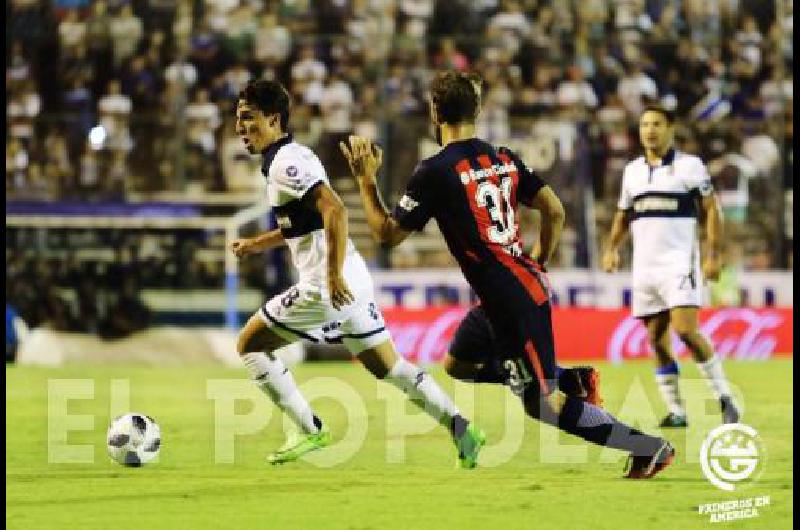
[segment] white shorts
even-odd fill
[[[640,275],[634,274],[632,294],[632,313],[634,317],[640,318],[657,314],[676,307],[689,306],[700,307],[703,302],[704,294],[703,279],[699,270],[695,270],[693,274],[688,274],[684,272],[662,271],[657,272],[653,271]]]
[[[333,308],[327,295],[323,295],[318,287],[308,285],[298,284],[268,301],[259,311],[261,318],[276,334],[291,342],[303,339],[313,343],[343,344],[354,355],[390,339],[383,317],[371,293],[354,293],[355,301],[338,310]]]

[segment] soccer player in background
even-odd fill
[[[397,354],[374,299],[373,284],[365,263],[348,236],[347,213],[339,197],[330,186],[326,173],[318,158],[310,149],[295,142],[287,131],[290,108],[289,95],[282,85],[273,81],[259,80],[248,84],[240,95],[236,111],[236,129],[249,152],[263,155],[262,172],[267,180],[267,197],[277,218],[279,228],[256,236],[235,241],[231,249],[238,257],[287,244],[299,273],[299,283],[266,303],[249,320],[240,332],[237,349],[254,381],[294,422],[303,434],[290,438],[283,447],[268,456],[269,463],[280,463],[294,460],[308,452],[330,444],[330,433],[301,394],[291,374],[274,351],[301,338],[313,342],[343,343],[376,378],[385,380],[403,391],[417,404],[448,429],[456,445],[461,467],[474,468],[480,448],[485,442],[485,435],[462,416],[452,401],[430,376]]]
[[[678,334],[719,399],[724,423],[737,423],[740,416],[719,358],[714,352],[711,343],[699,332],[698,309],[702,301],[703,278],[714,281],[719,275],[721,263],[722,214],[706,168],[701,159],[673,148],[674,120],[672,113],[657,105],[646,107],[640,118],[639,133],[645,154],[628,163],[624,169],[619,201],[602,259],[603,269],[608,272],[616,270],[620,262],[619,249],[629,228],[632,235],[633,252],[632,273],[632,313],[646,325],[651,346],[656,355],[656,378],[660,391],[669,411],[661,423],[662,427],[687,427],[686,413],[679,391],[679,369],[671,348],[670,327]],[[697,233],[698,217],[706,237],[702,261]]]
[[[379,241],[394,247],[416,230],[422,230],[431,218],[435,218],[446,243],[481,302],[499,344],[505,367],[511,372],[511,385],[521,397],[528,415],[594,443],[630,453],[628,478],[650,478],[674,461],[675,449],[667,440],[647,435],[620,422],[602,409],[579,398],[558,392],[555,380],[555,360],[548,294],[542,266],[523,253],[519,242],[517,212],[520,202],[532,208],[552,201],[553,190],[527,169],[520,159],[508,149],[495,147],[475,137],[475,121],[479,108],[479,99],[469,75],[449,70],[436,76],[430,87],[430,111],[437,141],[442,147],[439,153],[421,162],[415,170],[402,197],[390,215],[377,192],[376,178],[382,159],[382,150],[365,138],[354,136],[341,147],[357,180],[371,233]],[[551,256],[559,234],[543,232],[541,236],[543,256]]]

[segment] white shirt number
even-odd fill
[[[478,206],[487,208],[492,224],[488,230],[489,241],[505,246],[509,245],[514,241],[516,233],[515,216],[511,203],[511,191],[512,179],[503,177],[500,181],[500,187],[489,181],[484,181],[478,184],[476,194],[476,202]]]

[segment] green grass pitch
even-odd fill
[[[711,425],[696,412],[690,429],[664,431],[678,449],[677,463],[649,482],[622,480],[624,454],[590,448],[587,462],[554,463],[553,453],[539,449],[557,438],[563,451],[582,450],[583,442],[525,418],[523,432],[506,426],[506,414],[520,412],[518,402],[506,399],[506,389],[494,386],[458,386],[437,367],[431,372],[448,392],[456,392],[457,403],[487,431],[489,446],[520,432],[519,448],[502,459],[495,450],[493,464],[470,471],[455,468],[455,451],[444,429],[431,427],[413,406],[399,406],[403,395],[383,383],[377,383],[356,363],[309,363],[292,368],[297,380],[314,388],[334,388],[348,403],[323,395],[311,402],[333,431],[334,442],[366,425],[364,443],[327,448],[316,455],[325,459],[355,447],[354,456],[334,466],[302,461],[274,468],[264,462],[265,455],[283,442],[281,415],[256,392],[256,402],[242,399],[227,407],[208,397],[226,384],[237,390],[252,390],[244,371],[216,366],[72,365],[58,369],[6,366],[6,526],[12,529],[304,529],[461,529],[478,528],[623,530],[628,529],[682,529],[714,527],[780,529],[791,527],[793,478],[792,359],[763,362],[725,362],[728,377],[744,393],[744,422],[758,429],[768,453],[765,470],[754,485],[731,493],[714,488],[703,476],[694,450],[717,419],[707,387],[695,401],[709,410]],[[600,366],[607,409],[651,432],[665,409],[658,398],[649,361]],[[158,462],[139,468],[124,468],[110,461],[105,452],[105,430],[115,407],[148,413],[161,424],[163,444]],[[54,442],[53,417],[59,401],[47,390],[73,384],[63,380],[77,380],[87,394],[67,401],[66,410],[78,428],[67,435],[66,444],[84,446],[94,463],[49,463]],[[759,509],[758,518],[713,524],[697,511],[699,504],[769,495],[770,505]],[[226,438],[225,425],[214,427],[220,410],[255,419],[261,412],[272,410],[271,420],[251,433]],[[684,380],[705,385],[691,362],[682,362]],[[233,452],[222,456],[233,463],[215,462],[223,436]],[[407,426],[425,431],[404,438],[396,433]],[[79,422],[92,422],[93,428],[81,431]]]

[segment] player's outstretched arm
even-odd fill
[[[369,227],[373,236],[379,243],[395,246],[407,238],[410,232],[403,229],[390,214],[383,203],[377,188],[376,180],[377,172],[382,162],[382,150],[367,139],[356,136],[349,136],[350,148],[344,142],[340,142],[340,149],[347,160],[353,174],[356,178]]]
[[[701,219],[704,225],[706,238],[706,251],[702,261],[702,269],[704,277],[709,280],[715,280],[719,278],[721,267],[721,257],[722,223],[723,219],[720,204],[716,194],[712,192],[708,195],[702,198],[701,205],[703,212]]]
[[[327,246],[327,263],[328,285],[332,305],[336,310],[351,302],[354,298],[345,281],[342,273],[347,246],[348,228],[348,220],[346,208],[341,200],[334,190],[326,184],[322,184],[315,187],[310,194],[315,207],[322,216]]]
[[[531,205],[541,213],[541,221],[539,255],[533,257],[538,263],[544,267],[552,257],[560,239],[565,219],[565,212],[562,203],[550,186],[545,185],[538,192],[534,198]]]
[[[619,252],[619,248],[623,241],[628,231],[630,220],[629,212],[626,210],[618,209],[613,219],[611,229],[602,258],[602,267],[605,272],[613,272],[618,268],[620,259]]]
[[[242,257],[246,255],[261,252],[286,244],[280,229],[275,229],[258,235],[251,238],[240,238],[233,241],[231,245],[232,252],[238,257]]]

